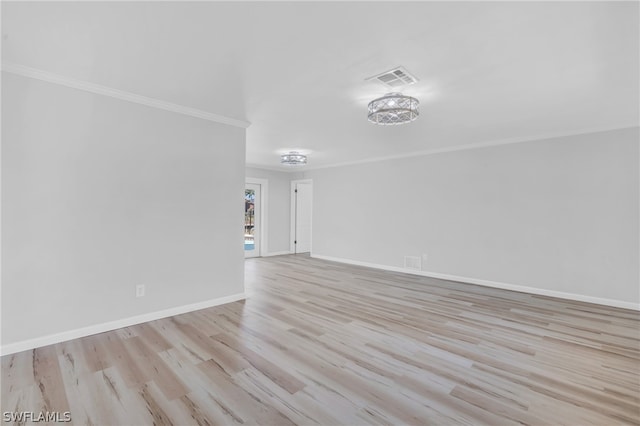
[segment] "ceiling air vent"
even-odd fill
[[[418,81],[417,78],[412,75],[403,67],[396,67],[396,68],[375,76],[366,79],[366,81],[378,81],[386,86],[391,88],[395,88],[403,86],[412,84]]]

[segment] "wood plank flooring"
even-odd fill
[[[468,424],[587,425],[640,424],[640,316],[638,312],[333,263],[298,255],[246,260],[246,286],[250,297],[246,300],[2,357],[2,411],[70,411],[73,424],[102,425],[209,425],[217,424],[320,425],[441,425]]]

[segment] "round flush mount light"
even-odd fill
[[[307,156],[300,153],[296,151],[292,151],[281,155],[281,164],[291,166],[306,165],[307,161]]]
[[[420,102],[415,98],[397,93],[388,93],[385,96],[375,99],[368,104],[368,121],[380,125],[396,125],[408,123],[417,119],[419,112],[418,107]]]

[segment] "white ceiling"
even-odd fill
[[[247,131],[247,164],[279,168],[279,154],[292,148],[309,154],[309,168],[505,140],[517,140],[639,125],[639,2],[582,2],[349,2],[250,3],[120,2],[18,3],[2,2],[2,60],[217,114],[252,122]],[[421,100],[421,115],[416,122],[401,126],[376,126],[366,121],[367,102],[391,90],[364,79],[401,64],[420,80],[402,91]]]

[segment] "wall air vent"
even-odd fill
[[[418,79],[412,75],[403,67],[396,67],[396,68],[375,76],[366,79],[366,81],[377,81],[383,84],[388,87],[393,88],[397,88],[402,86],[409,85],[416,83]]]
[[[417,256],[405,256],[404,259],[404,268],[407,269],[421,270],[422,268],[421,261],[421,257]]]

